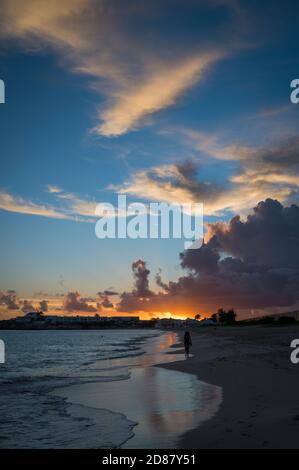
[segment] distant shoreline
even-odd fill
[[[63,331],[72,330],[96,330],[119,329],[153,329],[153,326],[143,325],[134,326],[126,325],[127,326],[119,325],[120,326],[112,325],[107,325],[98,326],[100,325],[95,326],[91,325],[67,325],[69,326],[61,325],[35,326],[31,325],[4,326],[3,327],[0,322],[0,331],[10,331],[8,330],[15,331],[38,331],[61,330],[65,330]]]

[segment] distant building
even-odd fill
[[[200,321],[195,319],[185,318],[187,319],[183,319],[163,318],[165,319],[160,319],[156,321],[155,327],[157,328],[164,329],[184,329],[188,328],[197,327],[200,325]]]
[[[126,322],[124,323],[131,322],[137,322],[139,321],[139,317],[137,316],[112,316],[114,317],[109,317],[109,320],[117,322]]]
[[[138,316],[117,316],[113,317],[103,316],[85,316],[79,315],[73,316],[67,315],[44,315],[40,312],[30,312],[22,317],[15,318],[18,323],[30,323],[38,321],[42,321],[46,324],[55,325],[65,325],[88,324],[110,323],[115,324],[135,324],[140,321]]]
[[[198,327],[200,325],[200,321],[199,320],[187,318],[186,321],[186,327]]]
[[[212,319],[206,318],[208,319],[204,319],[199,322],[200,326],[216,326],[220,323],[213,321]]]
[[[160,319],[156,321],[155,328],[164,329],[178,329],[185,328],[186,324],[186,320],[177,319],[167,318],[163,318],[165,319]]]
[[[43,320],[43,317],[42,312],[32,311],[34,312],[29,312],[22,317],[18,317],[17,320],[18,321],[29,323],[35,321],[39,321]]]

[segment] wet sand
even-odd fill
[[[68,403],[81,406],[81,412],[84,408],[98,410],[102,409],[123,415],[129,421],[135,423],[133,434],[121,447],[134,449],[141,448],[149,449],[162,448],[173,449],[181,436],[186,431],[198,426],[208,420],[217,413],[222,399],[222,392],[221,388],[199,381],[196,375],[153,366],[163,362],[181,361],[185,355],[177,351],[172,347],[173,354],[168,354],[169,349],[179,339],[176,333],[166,332],[161,335],[147,340],[145,348],[147,352],[141,356],[123,358],[106,361],[108,367],[124,367],[129,368],[130,376],[127,380],[82,384],[56,390],[56,395],[66,398]],[[102,447],[100,440],[97,447]]]
[[[299,327],[296,325],[283,327],[263,326],[203,328],[198,332],[192,334],[194,356],[189,359],[163,365],[164,368],[195,374],[202,381],[222,387],[223,400],[217,413],[212,418],[184,434],[177,443],[178,448],[216,449],[221,448],[299,448],[299,365],[292,364],[290,360],[291,349],[290,344],[292,340],[299,337]]]

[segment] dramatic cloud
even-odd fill
[[[31,301],[24,299],[26,300],[22,301],[22,307],[21,309],[24,314],[26,314],[30,312],[35,312],[36,310],[34,306],[32,305]]]
[[[208,246],[215,246],[225,252],[230,253],[234,256],[239,258],[263,265],[271,266],[273,268],[280,268],[297,269],[299,266],[299,208],[296,204],[289,207],[284,207],[277,201],[268,199],[264,202],[260,202],[254,209],[253,214],[249,215],[245,221],[242,221],[239,216],[234,217],[229,223],[217,223],[209,225],[209,231],[208,235],[209,239]]]
[[[107,309],[114,308],[114,306],[112,302],[110,301],[108,296],[104,296],[100,305],[104,308],[109,308]]]
[[[134,281],[134,287],[132,291],[128,293],[126,292],[122,293],[120,297],[121,299],[118,305],[118,310],[122,311],[143,310],[142,305],[148,302],[149,298],[153,297],[153,292],[149,288],[149,278],[150,271],[143,260],[140,259],[132,263],[132,269]]]
[[[41,302],[40,300],[39,307],[40,305],[40,310],[43,312],[48,312],[48,301],[44,300],[42,300]]]
[[[9,290],[5,292],[0,292],[0,305],[4,305],[8,310],[17,310],[20,308],[18,302],[18,298],[16,292],[13,290]]]
[[[132,267],[133,275],[135,282],[135,288],[134,292],[137,297],[146,298],[151,297],[152,293],[149,289],[149,282],[148,277],[150,273],[151,272],[147,269],[146,264],[143,260],[140,259],[134,262],[133,261]]]
[[[97,133],[107,136],[117,136],[137,127],[148,116],[175,103],[180,96],[193,85],[203,79],[207,70],[216,62],[242,46],[241,30],[237,27],[240,22],[240,9],[235,2],[226,1],[221,3],[205,1],[192,4],[186,15],[186,2],[178,1],[174,9],[172,3],[167,1],[163,5],[156,0],[150,2],[103,0],[26,0],[1,0],[1,35],[5,38],[20,40],[20,44],[32,52],[41,48],[50,46],[62,57],[65,64],[75,72],[90,77],[92,89],[106,98],[106,104],[99,109],[99,122],[94,129]],[[204,21],[210,10],[214,11],[216,7],[226,10],[217,28]],[[192,19],[195,13],[204,25],[195,30],[192,39],[188,32],[188,20],[192,25]],[[180,15],[180,9],[184,13],[185,23],[175,26],[176,22],[172,22],[172,14]],[[140,24],[145,25],[141,30]]]
[[[206,134],[185,129],[178,131],[183,137],[185,143],[200,151],[202,155],[207,155],[215,159],[234,162],[239,162],[239,169],[237,173],[231,176],[231,182],[236,184],[239,190],[241,185],[250,185],[250,189],[256,191],[263,191],[267,190],[271,192],[274,188],[277,192],[284,191],[284,196],[291,195],[299,184],[299,136],[293,136],[267,146],[252,147],[238,143],[228,145],[224,143],[216,136]]]
[[[119,186],[111,186],[110,188],[118,191],[123,194],[127,194],[144,199],[153,200],[161,202],[176,203],[204,202],[206,206],[208,213],[213,212],[214,201],[218,200],[223,189],[217,185],[209,182],[198,180],[198,170],[197,165],[193,162],[188,161],[181,164],[174,164],[157,166],[146,170],[137,171],[130,180]]]
[[[97,294],[100,298],[100,302],[97,304],[101,307],[99,308],[109,309],[114,308],[114,304],[111,302],[110,297],[111,296],[117,296],[118,294],[119,293],[115,291],[110,289],[106,289],[106,290],[98,292],[98,294]]]
[[[259,201],[268,198],[277,199],[283,203],[299,202],[299,137],[294,137],[265,148],[256,148],[237,144],[221,145],[215,137],[189,131],[183,131],[184,138],[188,137],[190,140],[189,144],[202,152],[211,159],[231,161],[235,164],[235,168],[230,176],[220,184],[202,177],[200,165],[195,161],[176,164],[162,165],[143,170],[139,170],[132,175],[129,180],[118,186],[111,186],[111,189],[140,198],[170,203],[203,202],[205,215],[221,215],[225,211],[245,213]]]
[[[103,296],[114,296],[118,295],[118,292],[117,292],[113,290],[107,289],[102,292],[98,292],[98,294],[100,297]]]
[[[80,294],[76,291],[77,292],[70,292],[66,295],[64,300],[63,309],[69,312],[77,311],[80,312],[97,312],[97,309],[91,305],[88,304],[85,300],[80,298]]]
[[[299,233],[299,206],[284,207],[277,201],[269,199],[258,204],[246,220],[242,221],[239,216],[235,217],[227,224],[223,223],[209,224],[209,241],[198,250],[188,250],[181,254],[181,266],[190,272],[175,282],[163,282],[160,271],[155,279],[162,291],[145,299],[136,296],[136,288],[130,293],[124,293],[119,308],[127,307],[129,311],[165,312],[184,313],[201,311],[210,313],[220,307],[241,309],[245,311],[275,307],[292,307],[299,301],[299,257],[298,253]]]

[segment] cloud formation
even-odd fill
[[[3,0],[1,6],[1,37],[20,40],[20,44],[32,52],[50,46],[60,55],[64,64],[74,72],[85,75],[90,78],[92,90],[105,98],[105,104],[100,106],[98,111],[99,123],[94,127],[94,131],[103,136],[118,136],[138,127],[147,116],[174,104],[183,93],[196,83],[201,81],[211,66],[241,46],[242,41],[237,26],[240,16],[240,9],[236,8],[237,2],[214,2],[206,1],[195,3],[186,9],[186,2],[177,0],[175,10],[169,1],[162,5],[156,0],[150,2],[105,0],[26,0]],[[227,11],[216,32],[215,27],[204,21],[209,12],[218,7]],[[203,26],[194,31],[194,38],[188,34],[188,25],[195,14],[201,19]],[[184,13],[186,24],[177,25],[172,16],[175,11]],[[141,33],[140,27],[141,23],[145,24]]]
[[[209,225],[208,240],[208,246],[216,246],[218,251],[221,250],[239,258],[263,265],[271,266],[273,268],[296,269],[299,267],[299,252],[298,248],[299,236],[299,208],[296,204],[289,207],[284,207],[276,200],[267,199],[267,200],[259,203],[244,222],[239,216],[235,216],[229,223],[218,222]]]
[[[204,202],[204,215],[222,215],[225,211],[247,213],[258,201],[268,198],[277,199],[283,203],[299,202],[299,137],[293,137],[266,147],[252,147],[240,144],[221,145],[216,137],[197,133],[184,131],[184,138],[188,137],[190,146],[205,154],[209,159],[230,161],[235,163],[234,172],[220,184],[201,176],[201,156],[195,160],[182,163],[166,164],[136,171],[130,178],[122,184],[111,188],[123,193],[144,199],[160,201],[169,203]]]
[[[147,267],[146,262],[140,259],[139,259],[132,263],[132,270],[134,281],[134,286],[132,292],[125,292],[120,295],[120,301],[118,305],[118,311],[126,311],[143,310],[142,305],[148,302],[149,299],[155,295],[149,288],[149,277],[150,271]]]
[[[207,213],[214,212],[213,208],[216,203],[215,210],[218,208],[217,202],[223,190],[219,185],[206,181],[201,181],[198,177],[198,167],[196,163],[192,161],[187,161],[183,163],[162,165],[143,170],[139,170],[132,175],[131,179],[118,186],[111,186],[109,187],[123,194],[127,194],[144,199],[162,202],[184,204],[182,203],[199,202],[204,201]]]
[[[105,296],[114,296],[118,295],[118,292],[115,291],[110,289],[106,289],[106,290],[98,292],[98,294],[100,297]]]
[[[48,301],[44,300],[42,300],[41,302],[40,300],[39,306],[41,311],[44,312],[48,312]]]
[[[22,214],[40,216],[54,219],[65,220],[70,220],[78,222],[95,222],[95,211],[97,203],[90,199],[80,197],[75,194],[66,192],[54,186],[48,186],[47,191],[50,195],[55,198],[54,202],[50,204],[41,204],[0,190],[0,209],[10,212],[18,213]]]
[[[70,292],[66,295],[64,300],[63,309],[68,312],[78,311],[79,312],[97,312],[97,308],[94,307],[86,302],[85,299],[81,299],[80,295],[78,291],[74,291],[76,292]]]
[[[110,301],[108,296],[104,296],[102,300],[100,305],[104,308],[108,309],[113,308],[114,308],[114,306],[112,302]]]
[[[24,314],[26,314],[30,312],[35,312],[36,310],[31,301],[25,299],[24,301],[21,301],[22,305],[21,309]]]
[[[6,192],[1,191],[0,194],[0,209],[10,212],[12,212],[30,215],[34,215],[58,219],[70,219],[71,217],[59,210],[53,207],[47,205],[39,204],[24,199],[24,198],[12,195]]]
[[[181,254],[181,266],[189,272],[175,281],[163,282],[160,271],[156,277],[157,284],[162,290],[146,298],[139,298],[135,287],[131,292],[122,294],[119,308],[133,311],[187,313],[206,312],[211,313],[221,307],[246,310],[279,307],[293,307],[299,300],[299,257],[298,253],[299,233],[299,206],[283,207],[278,201],[267,199],[256,206],[251,214],[243,221],[238,215],[228,223],[209,224],[209,240],[198,250],[188,250]]]
[[[13,290],[9,290],[5,292],[0,292],[0,305],[1,305],[5,306],[8,310],[17,310],[21,307],[19,307],[18,298],[16,292]]]
[[[190,58],[178,64],[154,65],[153,70],[140,86],[135,89],[135,86],[121,94],[115,95],[112,106],[100,113],[100,118],[105,122],[94,128],[98,133],[107,136],[115,136],[123,134],[130,130],[135,128],[143,118],[160,110],[174,104],[178,97],[186,90],[201,79],[208,68],[212,64],[223,55],[219,52],[212,53]]]

